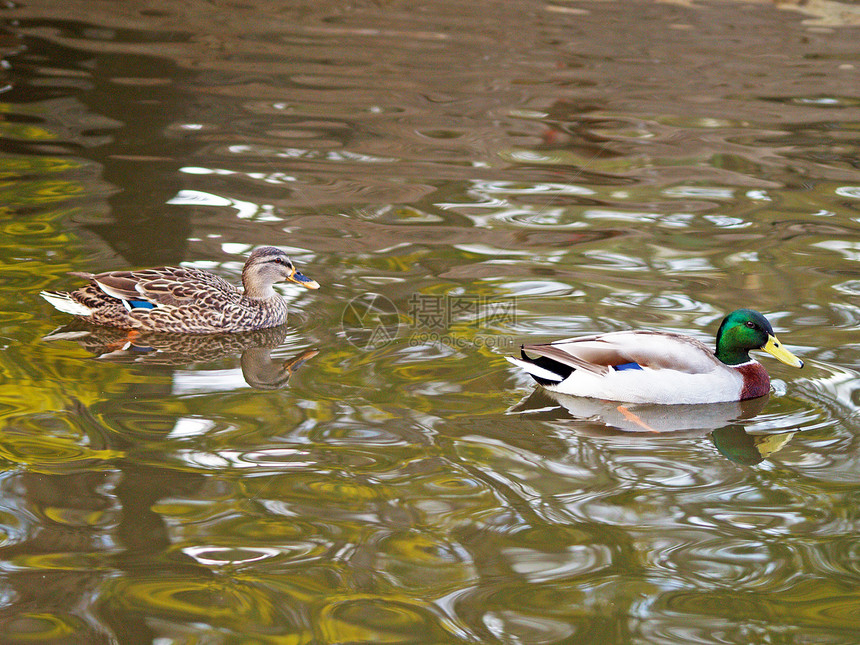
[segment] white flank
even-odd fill
[[[39,294],[53,306],[60,311],[66,313],[77,316],[90,316],[92,313],[91,309],[78,302],[74,301],[68,294],[62,293],[52,293],[43,291]]]
[[[641,370],[610,371],[605,376],[598,376],[583,370],[576,370],[564,381],[546,386],[549,390],[569,395],[635,403],[690,404],[712,403],[739,400],[743,385],[743,379],[740,373],[730,369],[715,369],[706,373],[692,374],[669,369],[655,370],[646,368]]]
[[[563,379],[557,374],[539,366],[520,359],[509,356],[504,357],[511,363],[519,367],[533,376],[558,383]]]

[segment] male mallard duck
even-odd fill
[[[92,324],[136,331],[203,334],[240,332],[279,326],[287,321],[287,304],[271,287],[275,282],[290,281],[311,289],[320,288],[316,282],[299,273],[283,251],[272,246],[254,249],[241,271],[244,292],[214,274],[195,268],[165,267],[134,271],[117,271],[98,274],[72,273],[90,280],[90,284],[71,292],[44,291],[39,294],[59,310],[79,317]]]
[[[803,362],[782,346],[775,336],[771,325],[761,313],[741,308],[725,317],[716,334],[716,353],[696,339],[682,334],[650,331],[625,331],[562,340],[547,344],[523,345],[520,358],[505,358],[529,373],[539,384],[552,391],[570,395],[636,403],[691,404],[736,401],[763,396],[769,392],[770,379],[764,367],[748,355],[749,350],[764,350],[788,365],[802,368]],[[538,355],[532,359],[526,352]]]

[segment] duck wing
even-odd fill
[[[77,274],[88,279],[103,292],[109,296],[129,303],[148,302],[156,306],[179,306],[196,301],[205,296],[220,295],[226,299],[239,298],[238,289],[218,276],[198,269],[178,267],[162,267],[137,271],[116,271],[97,274]]]
[[[594,336],[566,339],[547,344],[525,345],[522,349],[527,353],[537,355],[575,369],[581,369],[599,375],[605,375],[615,370],[629,366],[634,368],[669,369],[692,374],[711,372],[720,364],[707,345],[689,336],[668,332],[636,331],[623,331]]]

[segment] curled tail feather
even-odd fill
[[[530,358],[525,352],[521,350],[521,358],[517,358],[508,356],[505,357],[508,361],[524,370],[541,385],[550,385],[559,383],[569,376],[574,370],[574,368],[549,358],[542,356],[535,358]]]

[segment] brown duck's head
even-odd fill
[[[267,246],[255,249],[248,258],[243,269],[242,278],[246,296],[253,298],[267,298],[274,295],[273,284],[279,282],[290,281],[309,289],[318,289],[320,284],[298,272],[286,253],[279,248]]]

